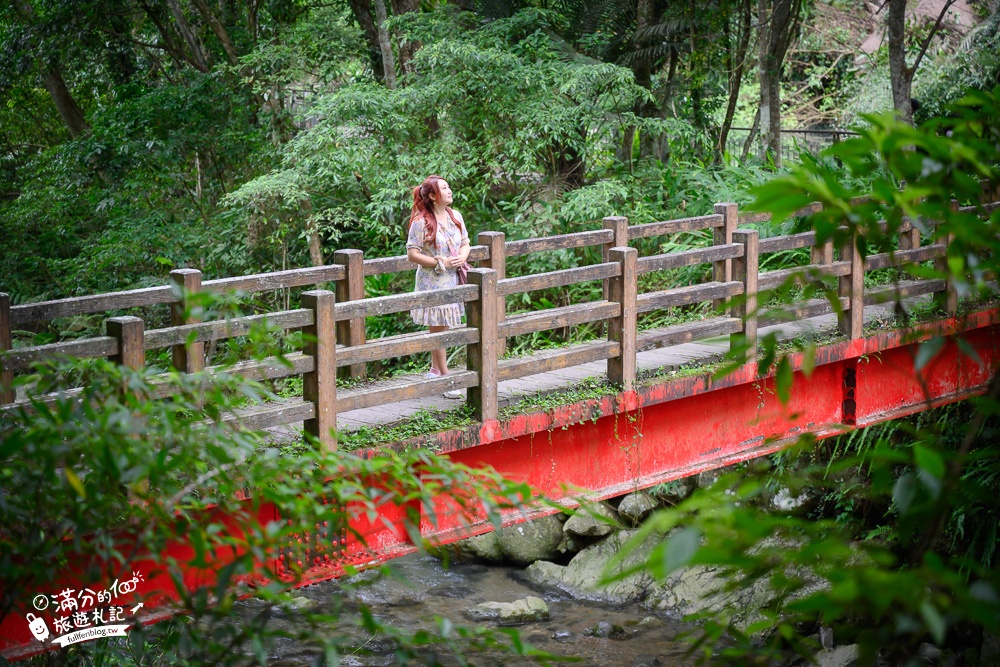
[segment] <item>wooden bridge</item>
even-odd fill
[[[338,250],[332,265],[207,281],[194,269],[174,270],[172,285],[14,306],[0,293],[0,351],[0,423],[33,400],[53,401],[55,396],[17,397],[11,386],[15,374],[29,372],[34,362],[59,356],[106,357],[133,368],[144,367],[147,351],[171,347],[174,367],[188,373],[205,370],[205,344],[244,335],[257,324],[312,334],[300,352],[289,355],[290,366],[275,359],[242,362],[226,370],[257,380],[302,376],[301,398],[262,404],[230,417],[260,430],[301,423],[326,448],[335,448],[337,428],[392,421],[444,400],[436,398],[447,389],[465,389],[476,423],[418,439],[471,466],[487,465],[556,497],[569,485],[591,490],[593,497],[609,497],[775,451],[808,432],[823,437],[981,393],[999,367],[1000,310],[985,307],[958,317],[956,292],[946,280],[903,280],[866,290],[865,273],[933,260],[944,270],[947,239],[922,238],[916,227],[904,222],[894,251],[862,257],[850,243],[836,253],[830,243],[817,245],[814,232],[759,239],[757,230],[740,227],[769,219],[763,214],[740,215],[736,204],[722,203],[709,215],[636,225],[621,217],[605,218],[599,230],[508,242],[501,232],[481,232],[469,258],[480,267],[469,272],[469,283],[453,289],[365,298],[365,277],[414,270],[405,257],[365,258],[361,250]],[[802,373],[803,355],[792,355],[796,389],[787,405],[776,399],[773,376],[759,375],[753,348],[762,327],[791,326],[797,331],[808,325],[839,331],[839,338],[817,348],[811,372]],[[11,331],[28,323],[170,303],[172,326],[147,330],[140,317],[109,317],[104,336],[11,350]],[[191,304],[197,291],[249,293],[333,284],[335,288],[302,291],[298,308],[218,321],[196,321]],[[415,550],[407,533],[390,516],[366,529],[367,543],[351,543],[340,553],[319,555],[308,575],[312,581],[336,576],[345,565],[375,562]],[[467,368],[439,378],[410,377],[337,386],[336,377],[365,378],[366,364],[453,346],[466,346]],[[364,318],[454,302],[466,303],[468,326],[438,333],[418,333],[367,340]],[[605,396],[499,419],[501,405],[534,388],[553,390],[598,373],[614,385]],[[503,356],[507,338],[593,322],[605,322],[606,337],[508,359]],[[602,299],[507,316],[506,297],[593,281],[603,282]],[[507,260],[535,253],[600,246],[602,262],[545,273],[507,277]],[[865,331],[866,318],[878,320],[883,303],[933,297],[947,315],[904,329]],[[790,281],[812,281],[835,278],[838,299],[815,299],[758,311],[760,295]],[[674,378],[657,370],[723,353],[732,341],[749,344],[748,362],[722,379],[697,371]],[[640,292],[640,275],[710,264],[712,281],[649,292]],[[638,330],[638,314],[711,302],[716,315],[663,328]],[[643,256],[635,246],[651,247],[650,238],[711,229],[712,246]],[[424,537],[444,542],[492,528],[487,523],[471,527],[446,512],[421,524]],[[807,266],[760,272],[761,258],[773,253],[810,248]],[[15,652],[31,641],[23,618],[11,616],[0,627],[0,646]],[[915,368],[916,348],[924,340],[949,337],[941,352],[923,368]],[[960,335],[979,353],[976,361],[959,351],[953,337]],[[967,209],[986,213],[998,207],[994,202]],[[169,396],[173,386],[165,382],[157,397]],[[817,212],[816,206],[796,212],[796,216]]]

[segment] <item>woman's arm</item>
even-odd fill
[[[471,247],[469,243],[463,240],[462,246],[460,248],[458,255],[444,259],[445,265],[449,268],[456,268],[465,263],[471,251]]]
[[[421,252],[415,248],[407,248],[407,257],[409,261],[429,269],[433,269],[437,267],[439,262],[439,258],[432,257]]]

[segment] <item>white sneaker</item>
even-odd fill
[[[432,368],[430,371],[425,374],[425,379],[433,379],[441,376],[437,369]]]

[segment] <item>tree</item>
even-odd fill
[[[803,0],[758,0],[758,69],[760,85],[760,121],[761,154],[779,167],[781,160],[781,94],[780,89],[785,56],[798,31]]]
[[[933,38],[940,28],[943,20],[949,9],[957,0],[945,0],[939,14],[933,25],[924,37],[912,66],[907,65],[906,58],[907,47],[906,40],[906,12],[907,0],[889,0],[889,11],[887,23],[891,84],[894,107],[902,119],[911,124],[913,111],[911,93],[913,78],[924,57]]]

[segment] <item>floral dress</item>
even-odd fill
[[[434,244],[425,239],[425,225],[423,220],[416,220],[410,227],[406,247],[416,249],[426,255],[433,257],[453,257],[458,255],[463,244],[469,244],[469,238],[462,216],[456,211],[451,211],[462,224],[461,228],[453,222],[450,216],[438,224],[437,234]],[[464,303],[455,303],[438,306],[413,308],[409,313],[416,324],[424,326],[437,326],[462,327],[461,319],[465,313]],[[416,272],[415,291],[455,288],[459,285],[456,268],[449,268],[439,275],[434,269],[418,266]]]

